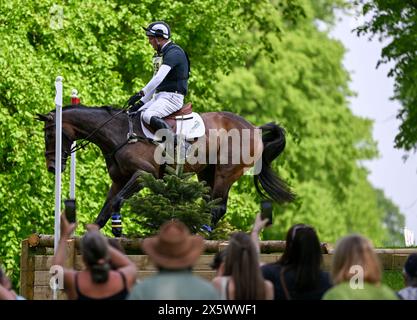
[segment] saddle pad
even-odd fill
[[[203,136],[205,133],[205,125],[203,120],[199,114],[195,112],[191,112],[193,113],[183,116],[179,116],[175,117],[176,119],[176,134],[181,134],[185,135],[185,140],[189,140]],[[155,139],[155,135],[146,128],[142,119],[141,118],[141,123],[142,129],[146,137],[151,139]]]

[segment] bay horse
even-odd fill
[[[137,179],[144,172],[152,173],[156,178],[161,178],[164,172],[164,164],[158,163],[155,158],[154,153],[157,146],[148,139],[140,139],[135,143],[127,143],[127,137],[129,124],[127,112],[109,106],[95,107],[89,107],[82,105],[69,105],[62,108],[62,172],[70,154],[73,141],[84,139],[98,146],[104,155],[107,169],[112,181],[105,203],[95,221],[102,229],[114,212],[119,213],[123,201],[137,192],[143,187]],[[240,178],[248,168],[257,164],[262,164],[259,174],[254,175],[255,189],[264,197],[268,197],[279,203],[290,202],[295,198],[290,188],[271,170],[270,163],[281,154],[285,147],[285,130],[275,123],[269,123],[258,128],[251,124],[242,117],[229,112],[210,112],[200,114],[205,124],[206,137],[212,132],[222,129],[224,133],[234,129],[241,133],[245,130],[250,133],[250,151],[253,156],[252,163],[213,162],[208,161],[191,165],[185,162],[184,171],[195,172],[199,180],[204,180],[211,189],[211,199],[221,198],[219,206],[211,212],[213,228],[226,212],[228,196],[232,184]],[[45,134],[45,154],[48,171],[55,173],[55,109],[47,114],[37,114],[37,119],[45,122],[44,128]],[[209,139],[202,142],[206,154],[202,157],[207,159],[214,154],[219,157],[219,147],[209,150]],[[133,119],[133,130],[144,138],[139,119]],[[114,236],[120,236],[120,232],[113,228]],[[255,134],[255,129],[262,130],[262,135]],[[226,158],[231,159],[231,151],[229,150]]]

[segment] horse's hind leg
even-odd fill
[[[128,199],[135,193],[142,189],[142,185],[138,182],[138,178],[144,171],[139,170],[136,171],[125,185],[117,194],[114,198],[111,205],[112,211],[112,216],[111,214],[112,222],[112,232],[115,237],[120,237],[122,234],[122,224],[120,210],[124,200]]]

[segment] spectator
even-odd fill
[[[257,247],[249,235],[243,232],[237,232],[231,236],[227,250],[224,269],[224,275],[215,277],[213,281],[214,286],[218,289],[222,297],[228,300],[273,300],[273,285],[270,281],[264,280],[260,269],[258,253]]]
[[[226,249],[223,250],[219,251],[215,254],[215,255],[210,265],[211,269],[216,271],[216,276],[222,276],[224,273],[224,266],[226,254]]]
[[[118,239],[114,238],[108,238],[107,240],[109,245],[120,252],[121,253],[125,255],[126,255],[126,253],[123,247],[120,243]],[[112,270],[117,270],[118,268],[118,266],[113,265],[110,261],[110,266]]]
[[[267,224],[269,220],[267,219],[262,220],[261,213],[258,213],[255,219],[255,221],[250,235],[253,242],[255,246],[257,253],[260,254],[259,236],[261,231],[264,229]],[[260,264],[261,265],[262,265],[261,261]]]
[[[417,300],[417,253],[410,254],[405,263],[403,272],[405,284],[406,287],[399,291],[398,294],[399,297],[404,300]]]
[[[354,234],[345,237],[338,241],[334,254],[331,274],[333,282],[336,285],[324,294],[323,300],[394,300],[398,299],[394,292],[389,288],[381,283],[382,273],[380,262],[369,240],[359,235]]]
[[[192,268],[201,254],[204,248],[203,237],[190,234],[188,229],[182,222],[173,220],[163,224],[157,236],[145,239],[142,246],[145,253],[148,254],[158,270],[157,274],[146,279],[135,285],[129,297],[130,300],[217,300],[220,298],[218,293],[211,283],[199,277],[192,274]]]
[[[0,300],[25,300],[25,298],[21,296],[16,294],[16,293],[12,288],[12,284],[9,278],[5,273],[1,267],[0,268]]]
[[[119,251],[120,252],[124,254],[126,254],[126,253],[123,247],[120,243],[118,239],[114,238],[108,238],[108,244],[112,247]]]
[[[109,245],[107,239],[100,233],[97,225],[87,225],[88,230],[81,240],[81,250],[82,256],[86,269],[82,271],[64,268],[64,289],[69,299],[74,300],[121,300],[125,299],[136,280],[136,267],[128,258],[119,251]],[[57,265],[64,266],[66,244],[77,224],[68,222],[64,213],[61,216],[61,236],[56,253],[53,259],[53,264]],[[116,271],[111,269],[111,265],[115,267]]]
[[[296,224],[289,229],[286,236],[286,246],[282,256],[277,262],[271,264],[263,265],[262,270],[264,278],[269,280],[274,284],[275,292],[274,296],[276,300],[320,300],[325,292],[331,287],[330,277],[328,273],[321,270],[322,258],[320,243],[314,228],[304,224]]]

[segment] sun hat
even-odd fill
[[[194,264],[201,254],[205,245],[201,236],[191,235],[186,225],[179,221],[175,220],[170,221],[165,223],[161,226],[158,236],[147,238],[143,241],[142,249],[149,256],[157,266],[169,269],[180,269],[190,267]]]

